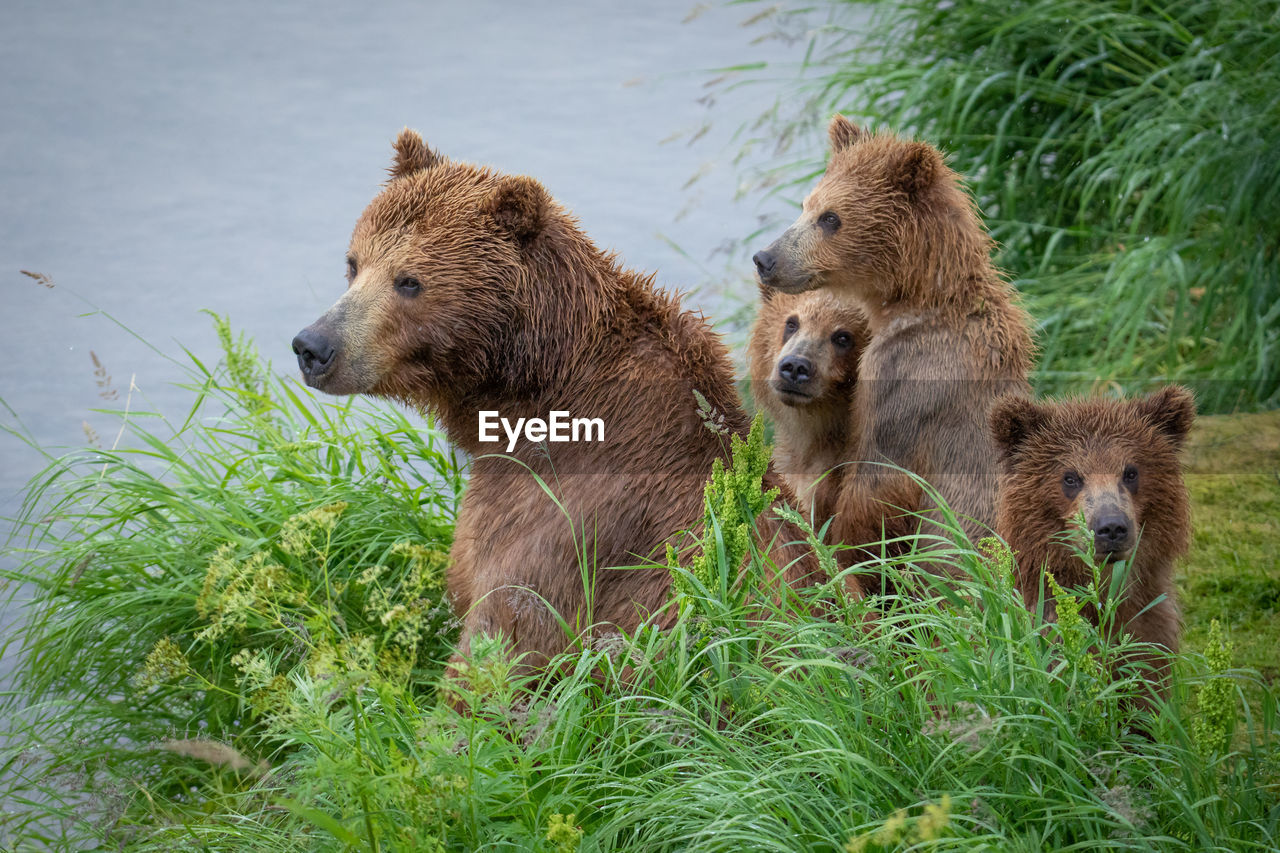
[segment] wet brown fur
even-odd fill
[[[834,514],[845,463],[854,451],[849,431],[859,359],[870,338],[865,318],[857,307],[822,290],[792,295],[762,286],[760,308],[748,342],[748,368],[752,392],[757,408],[767,413],[774,425],[774,466],[818,529]],[[806,387],[808,399],[789,392],[778,371],[782,357],[800,353],[811,362],[813,373]],[[832,339],[847,334],[852,345],[843,348]],[[787,322],[794,323],[794,331],[788,333]]]
[[[668,625],[669,574],[664,568],[625,568],[663,557],[663,545],[675,532],[699,525],[712,459],[728,457],[729,437],[708,431],[697,411],[696,390],[723,416],[727,429],[743,435],[749,426],[737,396],[728,351],[700,315],[682,309],[677,298],[655,288],[652,278],[622,268],[614,255],[601,252],[537,181],[442,158],[406,129],[396,141],[390,181],[359,218],[349,248],[356,272],[345,295],[309,329],[338,341],[334,367],[313,385],[334,393],[369,393],[435,412],[453,442],[474,457],[458,520],[447,582],[453,604],[463,619],[460,654],[478,632],[503,636],[528,667],[541,667],[582,632],[635,629],[647,617]],[[478,412],[496,410],[503,418],[546,417],[552,409],[605,421],[604,442],[530,444],[522,438],[508,457],[505,445],[479,442]],[[782,542],[771,553],[789,581],[798,582],[816,567],[798,531],[771,521],[761,532]],[[409,296],[394,285],[411,277],[421,289]],[[582,565],[601,567],[585,579]]]
[[[1047,590],[1042,589],[1041,571],[1046,569],[1063,589],[1091,585],[1093,573],[1072,547],[1077,515],[1088,525],[1102,502],[1121,510],[1137,532],[1136,549],[1116,555],[1129,561],[1127,583],[1117,607],[1117,625],[1141,640],[1178,651],[1181,626],[1174,584],[1174,563],[1189,547],[1190,527],[1189,502],[1179,456],[1196,411],[1190,392],[1178,386],[1169,386],[1147,397],[1131,400],[1091,399],[1039,404],[1025,399],[1001,399],[991,411],[992,432],[1001,454],[997,530],[1015,552],[1019,587],[1029,608],[1036,609]],[[1167,661],[1158,659],[1152,678],[1162,692],[1167,689]],[[1062,479],[1069,473],[1082,482],[1078,494],[1069,494]],[[1131,465],[1137,474],[1131,487],[1123,482],[1124,470]],[[1050,619],[1057,614],[1051,599],[1044,604]]]
[[[845,476],[839,501],[838,538],[853,545],[911,531],[918,523],[897,510],[924,512],[937,519],[932,502],[906,474],[868,462],[889,462],[913,472],[931,484],[956,513],[971,538],[982,535],[995,520],[996,455],[986,422],[991,403],[1004,393],[1029,395],[1028,375],[1034,354],[1026,315],[1017,304],[1014,291],[991,263],[992,243],[970,197],[938,151],[925,143],[862,131],[837,114],[830,126],[832,156],[823,178],[805,200],[800,218],[768,248],[777,266],[761,275],[762,283],[790,292],[822,288],[860,307],[868,319],[872,339],[862,356],[851,432],[859,441],[850,458],[861,462]],[[827,212],[840,218],[837,229],[823,223]]]

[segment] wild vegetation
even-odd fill
[[[55,460],[34,486],[24,518],[27,563],[15,577],[36,588],[21,641],[27,661],[5,703],[4,838],[15,849],[76,849],[95,844],[132,850],[215,849],[613,850],[618,849],[1058,849],[1103,843],[1137,849],[1267,849],[1280,841],[1280,736],[1275,687],[1255,671],[1232,668],[1231,635],[1215,624],[1182,660],[1171,703],[1152,718],[1130,708],[1143,686],[1141,672],[1110,674],[1107,663],[1132,641],[1110,644],[1066,605],[1052,628],[1018,605],[1008,552],[993,541],[970,545],[957,530],[947,549],[887,560],[878,568],[897,578],[898,596],[847,602],[839,582],[778,601],[759,593],[769,569],[740,534],[767,502],[759,481],[768,452],[758,429],[707,487],[707,529],[690,569],[673,566],[679,620],[673,630],[607,638],[570,651],[560,681],[522,684],[497,641],[480,644],[467,671],[447,685],[472,711],[460,716],[438,699],[453,626],[441,589],[460,470],[437,432],[395,412],[314,398],[294,381],[276,378],[219,322],[227,357],[217,367],[192,361],[193,408],[181,422],[123,414],[128,442]],[[923,581],[918,564],[941,558],[973,576],[956,589]],[[744,553],[752,566],[744,587],[736,570]],[[1084,588],[1073,592],[1082,605],[1099,594]]]

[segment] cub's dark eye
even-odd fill
[[[825,229],[832,232],[838,229],[841,225],[841,221],[838,215],[832,211],[827,211],[819,216],[818,221],[821,226]]]
[[[1083,484],[1082,479],[1078,473],[1073,471],[1069,471],[1064,474],[1062,478],[1062,486],[1064,491],[1068,496],[1072,496],[1079,491]]]
[[[1123,483],[1131,488],[1136,487],[1139,477],[1139,473],[1137,467],[1133,465],[1129,465],[1125,467],[1122,475]]]
[[[349,257],[346,260],[346,277],[349,282],[353,281],[357,274],[358,268],[355,258]]]
[[[421,283],[415,278],[407,276],[402,276],[397,278],[394,285],[397,290],[403,294],[409,296],[416,295],[421,289]]]
[[[799,328],[799,321],[797,317],[793,316],[785,320],[784,329],[784,340],[794,334]]]
[[[853,342],[851,334],[845,331],[839,331],[834,333],[831,339],[834,346],[841,349],[847,349],[852,346]]]

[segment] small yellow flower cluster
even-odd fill
[[[707,589],[719,588],[718,545],[713,525],[719,524],[726,564],[734,575],[749,553],[755,520],[779,495],[778,488],[763,491],[763,479],[770,463],[772,449],[765,443],[763,419],[757,415],[745,442],[736,434],[731,436],[731,467],[727,469],[719,459],[714,460],[710,479],[704,489],[704,513],[701,543],[690,567],[692,576]],[[686,608],[693,604],[689,598],[695,591],[684,574],[676,571],[673,576],[675,590],[682,600],[681,607]],[[679,565],[675,548],[667,545],[667,565],[674,569]]]
[[[431,785],[434,790],[442,792],[451,792],[458,793],[465,792],[469,786],[467,779],[462,776],[454,774],[449,776],[439,775],[432,776]]]
[[[388,640],[400,648],[400,656],[412,659],[443,604],[444,570],[448,563],[448,555],[440,551],[403,540],[393,546],[388,555],[406,559],[408,571],[401,573],[399,583],[384,584],[379,582],[392,571],[385,565],[370,566],[361,573],[358,583],[368,589],[365,605],[365,616],[388,629]]]
[[[281,599],[295,599],[298,593],[289,587],[286,569],[277,563],[271,561],[267,551],[258,551],[242,562],[234,561],[229,546],[224,546],[215,553],[208,566],[202,591],[196,602],[197,613],[211,623],[196,635],[197,640],[208,642],[216,640],[228,632],[245,627],[251,612],[263,613]]]
[[[544,838],[555,845],[556,853],[573,853],[577,850],[584,831],[576,825],[576,813],[564,814],[557,814],[550,815],[548,832]]]
[[[908,816],[906,808],[897,810],[876,829],[851,838],[844,846],[845,853],[866,853],[870,851],[896,849],[902,846],[928,845],[933,842],[946,837],[949,833],[951,809],[951,797],[944,794],[937,804],[927,803],[921,813],[913,819]]]
[[[388,571],[387,567],[383,565],[373,565],[364,569],[357,580],[358,584],[366,586],[375,583],[382,575]]]
[[[1046,572],[1045,579],[1055,602],[1059,632],[1068,659],[1077,664],[1081,663],[1092,657],[1089,647],[1088,633],[1085,628],[1085,620],[1080,614],[1080,602],[1072,595],[1064,591],[1052,574]]]
[[[272,721],[279,728],[285,728],[288,720],[295,719],[298,710],[291,696],[291,684],[285,676],[276,672],[274,664],[265,650],[240,649],[231,659],[231,664],[241,672],[237,681],[248,697],[249,704],[255,715]]]
[[[327,550],[328,539],[342,514],[349,506],[346,502],[331,503],[291,517],[285,521],[280,530],[280,547],[287,554],[297,557],[304,557],[310,549],[315,548],[314,541],[318,536],[325,538],[325,547],[315,549],[319,551]]]
[[[444,587],[445,571],[449,561],[448,553],[407,541],[400,541],[393,546],[390,553],[408,559],[410,570],[405,586],[416,594],[421,594],[431,591],[441,591]]]
[[[191,674],[192,670],[189,662],[184,653],[168,635],[155,644],[147,656],[141,669],[134,678],[135,686],[144,690],[154,686],[175,682]]]
[[[1094,651],[1089,625],[1081,614],[1081,602],[1074,596],[1064,591],[1051,574],[1046,573],[1045,578],[1055,603],[1059,635],[1061,639],[1065,658],[1075,679],[1074,688],[1083,697],[1080,707],[1083,711],[1082,727],[1086,734],[1097,735],[1107,728],[1106,716],[1109,702],[1099,701],[1110,679],[1109,670],[1102,665]]]
[[[259,688],[269,683],[276,673],[273,665],[265,651],[259,650],[241,649],[231,659],[231,664],[241,672],[239,680],[242,685],[252,688]]]
[[[287,731],[300,717],[300,710],[293,698],[293,688],[288,678],[280,674],[275,674],[261,688],[250,693],[248,697],[250,707],[255,715],[268,721],[276,731]]]
[[[1229,750],[1236,723],[1236,704],[1235,685],[1227,674],[1232,664],[1233,644],[1226,638],[1218,620],[1214,619],[1210,625],[1205,651],[1205,655],[1209,668],[1209,676],[1197,693],[1197,715],[1192,722],[1192,733],[1197,746],[1203,755],[1223,754]]]
[[[992,577],[1001,580],[1012,580],[1014,576],[1014,555],[1012,549],[1000,539],[995,537],[985,537],[977,542],[977,550],[984,557],[987,564],[991,569]]]

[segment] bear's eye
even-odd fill
[[[843,349],[847,349],[852,346],[853,340],[851,334],[846,331],[837,331],[831,338],[833,344],[838,348]]]
[[[402,276],[397,278],[394,285],[397,290],[403,294],[410,296],[415,295],[421,290],[421,283],[415,278],[407,276]]]
[[[821,226],[832,233],[840,227],[841,221],[838,215],[832,211],[827,211],[819,216],[818,221]]]
[[[346,277],[348,282],[352,282],[356,276],[358,270],[356,260],[352,257],[348,257],[346,260]]]
[[[1081,488],[1083,484],[1082,479],[1078,473],[1073,471],[1067,471],[1062,478],[1062,486],[1065,494],[1069,497],[1073,497]]]
[[[1122,478],[1124,484],[1132,489],[1136,487],[1139,477],[1139,473],[1137,467],[1133,465],[1129,465],[1124,468]]]
[[[784,340],[794,334],[799,329],[799,321],[797,317],[793,316],[785,320],[784,329]]]

